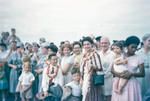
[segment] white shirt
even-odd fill
[[[50,79],[47,74],[48,66],[44,67],[44,68],[42,76],[42,89],[44,92],[48,91],[49,87],[49,83]],[[55,81],[55,78],[53,78],[52,83],[53,81],[56,85],[57,83]],[[59,67],[55,67],[55,69],[57,68]],[[48,70],[51,71],[51,69]],[[54,66],[53,65],[53,67],[54,67]],[[57,77],[57,74],[56,75]]]
[[[74,81],[71,82],[65,85],[71,87],[72,89],[72,95],[78,97],[82,96],[81,95],[81,86],[77,83]]]
[[[25,72],[23,71],[19,78],[19,81],[21,81],[21,85],[30,85],[32,81],[36,80],[35,79],[34,75],[30,72]]]

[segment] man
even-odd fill
[[[20,38],[17,36],[16,35],[16,29],[15,28],[11,28],[11,34],[8,38],[8,41],[9,45],[12,41],[16,40],[14,41],[21,42]]]
[[[111,73],[111,68],[112,62],[114,58],[114,54],[110,49],[110,41],[108,37],[102,37],[100,41],[100,43],[101,49],[99,53],[101,57],[102,65],[105,76],[104,79],[105,77],[104,83],[105,83],[103,87],[103,89],[104,101],[111,101],[112,84],[113,75]]]

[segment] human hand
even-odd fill
[[[130,79],[130,78],[132,75],[132,73],[126,70],[127,71],[122,72],[120,76],[125,79]]]
[[[13,65],[12,68],[15,69],[18,67],[15,65]]]
[[[126,58],[123,62],[123,64],[127,64],[128,62],[128,60]]]
[[[44,93],[45,98],[47,95],[48,97],[48,92],[46,90]]]
[[[75,64],[74,62],[74,67],[80,67],[80,65],[77,61]]]

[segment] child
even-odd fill
[[[80,73],[79,68],[73,68],[71,71],[72,77],[72,81],[70,83],[66,84],[64,89],[65,89],[63,98],[61,99],[64,101],[81,101],[82,100],[81,96],[81,92],[80,79]],[[66,92],[69,91],[70,91],[71,89],[71,93]],[[65,95],[66,93],[67,95],[68,96]]]
[[[44,66],[43,74],[42,79],[43,77],[42,82],[42,89],[44,93],[44,97],[47,97],[49,94],[48,95],[50,87],[52,87],[52,85],[55,85],[55,78],[57,75],[59,67],[57,64],[58,62],[58,58],[55,53],[53,53],[49,55],[47,60],[46,63],[47,64],[45,68]],[[50,91],[51,93],[55,95],[54,93]]]
[[[34,75],[32,74],[31,69],[30,62],[28,61],[26,62],[24,62],[23,67],[23,71],[19,78],[20,88],[20,94],[22,101],[29,101],[32,97],[33,96],[32,91],[32,84],[35,79]]]
[[[121,42],[117,42],[113,44],[113,50],[115,54],[114,66],[113,64],[114,67],[113,67],[116,72],[121,73],[125,71],[127,71],[127,66],[126,68],[127,60],[124,58],[123,53],[123,46]],[[127,79],[119,78],[118,78],[117,82],[115,84],[115,92],[119,94],[121,94],[122,91],[126,84],[127,84],[128,80]]]

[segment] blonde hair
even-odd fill
[[[25,62],[23,64],[23,69],[26,67],[28,67],[29,70],[31,70],[31,66],[29,61]]]
[[[23,62],[30,62],[31,61],[30,56],[27,55],[23,57]]]

